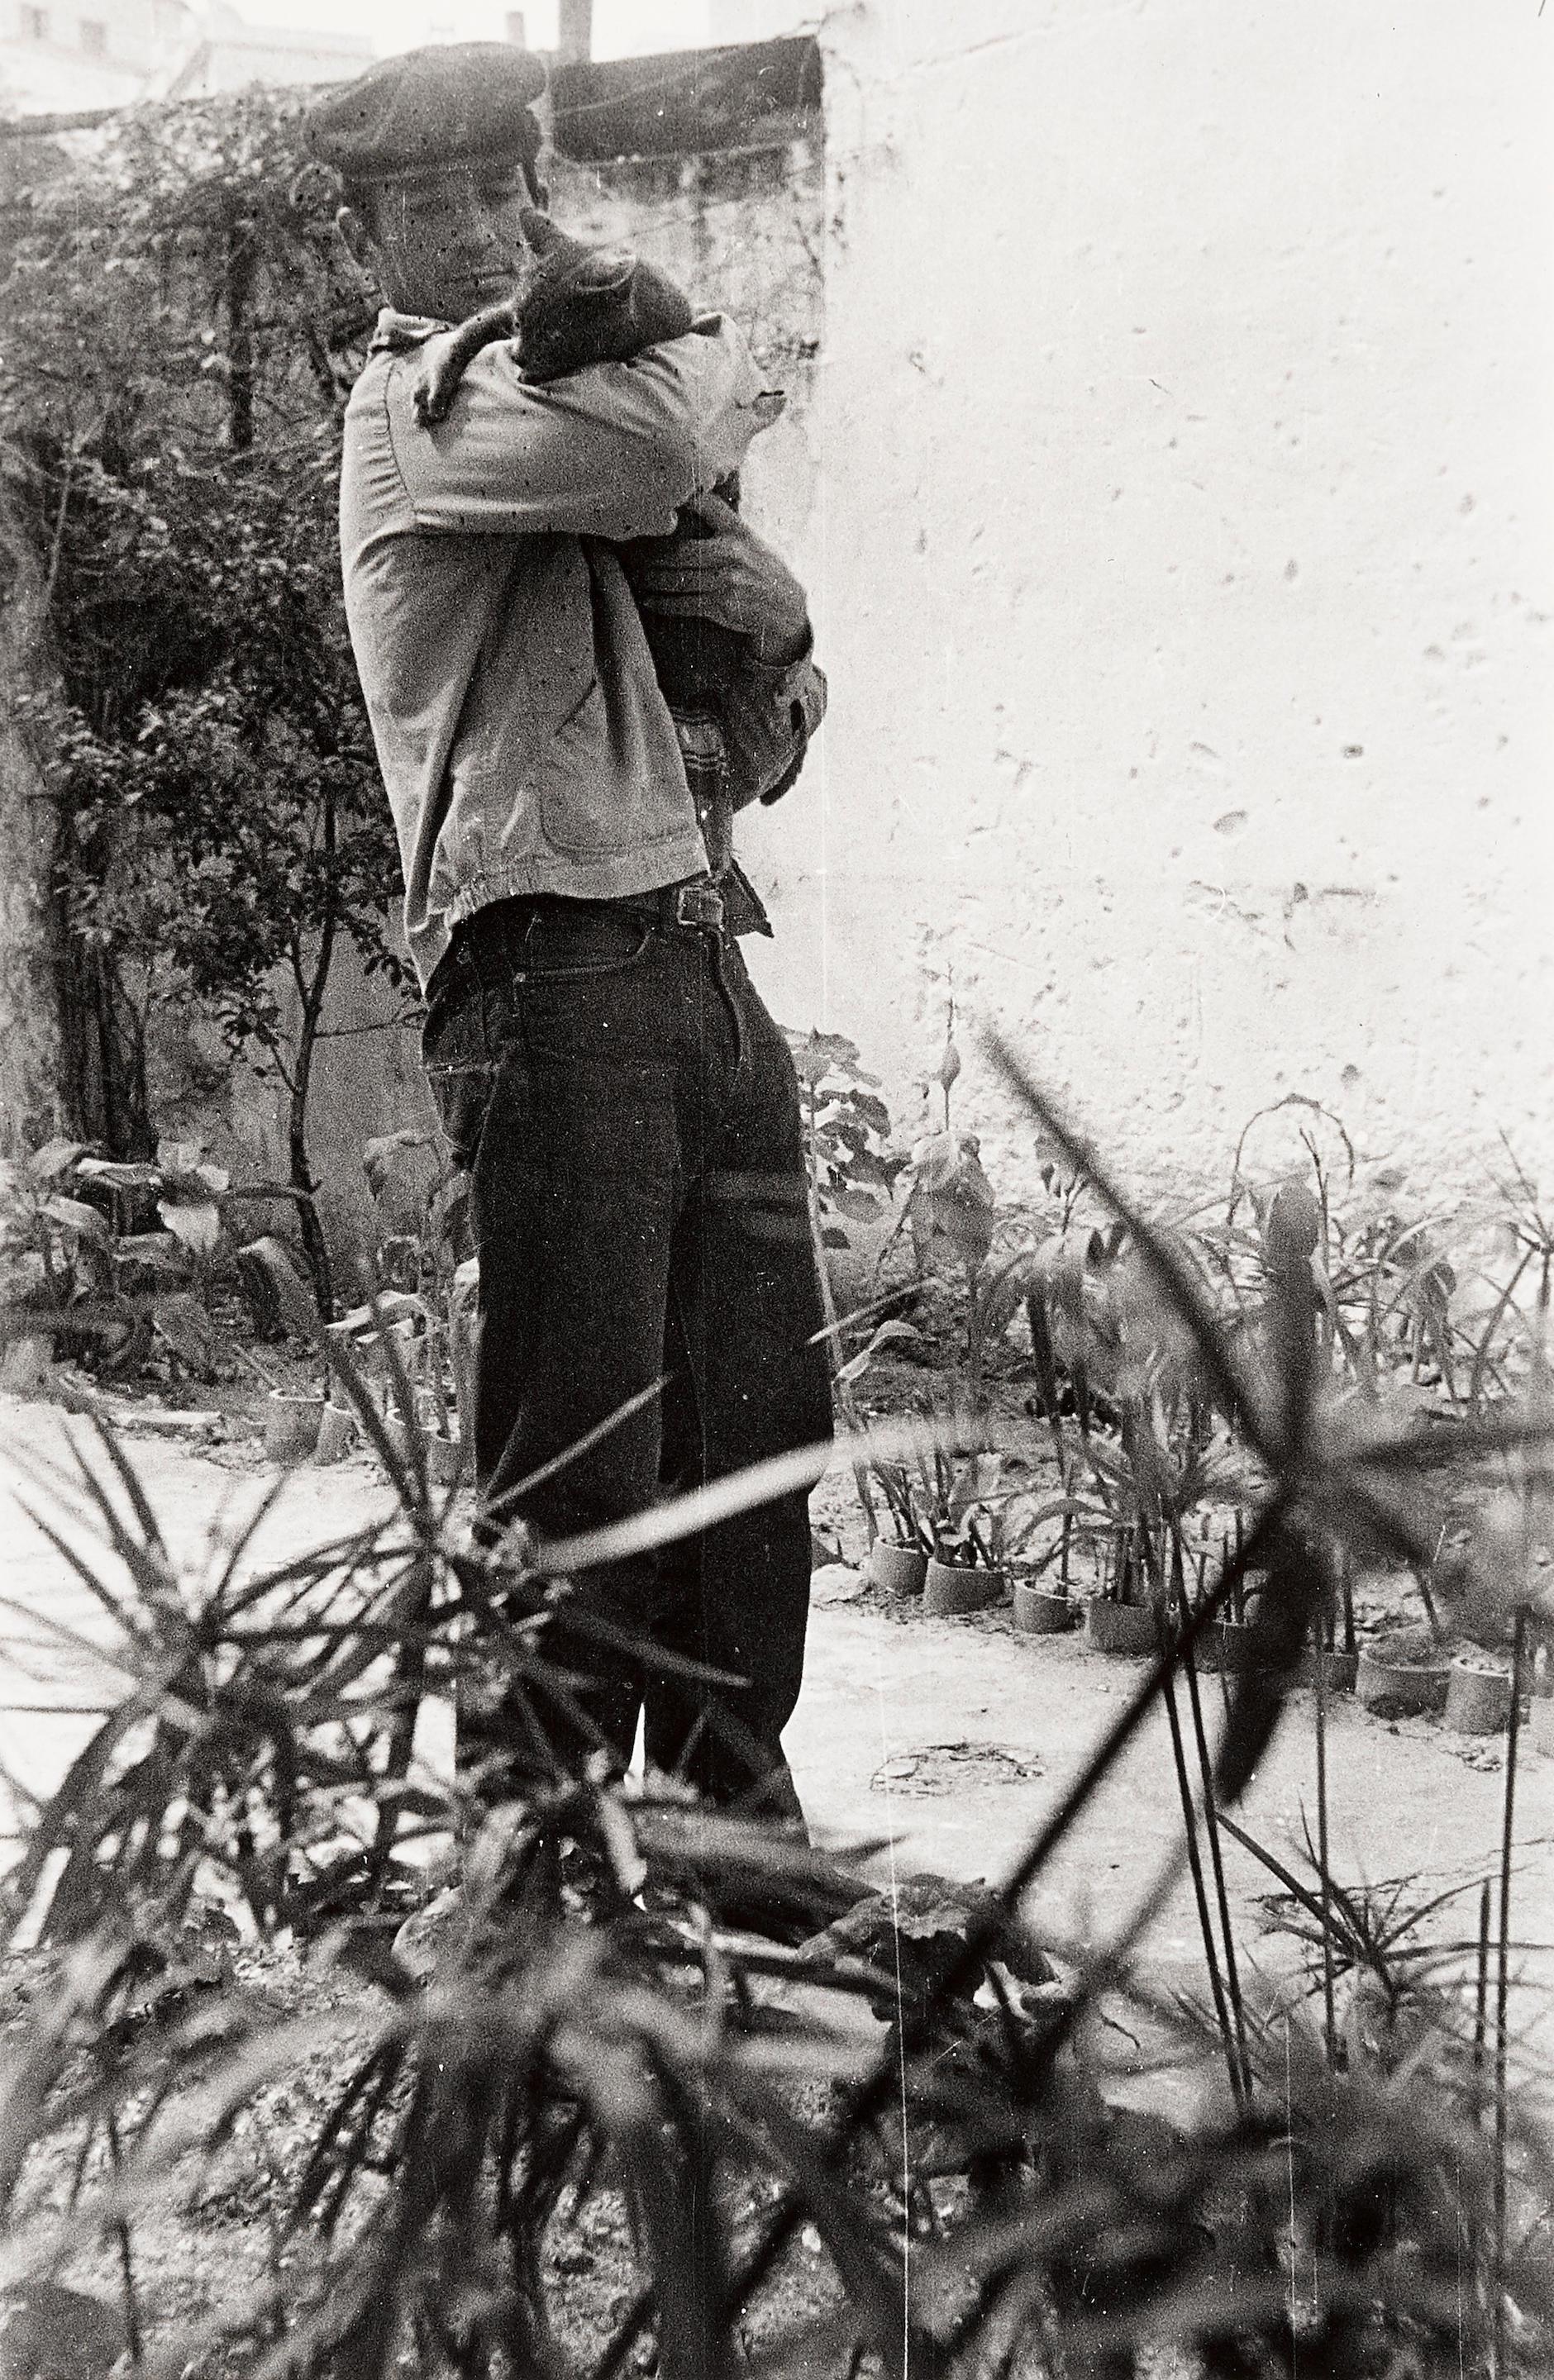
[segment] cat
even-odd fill
[[[625,249],[588,246],[565,234],[537,210],[525,208],[519,217],[526,242],[538,261],[526,291],[467,318],[431,355],[415,394],[417,417],[427,425],[445,419],[467,368],[484,346],[500,340],[516,339],[521,377],[540,385],[599,363],[628,361],[648,348],[684,336],[696,320],[687,298],[660,270]],[[717,712],[720,694],[736,665],[744,639],[713,620],[658,613],[638,605],[661,693],[674,713]],[[672,539],[642,539],[617,548],[629,583],[644,564],[662,557],[672,543],[715,533],[692,505],[682,506]],[[738,475],[734,473],[716,482],[712,492],[737,511],[740,496]]]

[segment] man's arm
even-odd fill
[[[697,497],[693,506],[710,532],[704,537],[678,539],[632,569],[633,589],[644,611],[711,619],[741,638],[741,662],[718,693],[735,810],[758,800],[773,801],[797,779],[810,737],[825,714],[826,681],[814,663],[806,591],[780,556],[729,504],[709,492]]]
[[[618,540],[670,532],[678,508],[696,490],[738,468],[752,439],[781,410],[782,397],[767,386],[735,325],[713,316],[688,335],[648,351],[632,362],[596,366],[542,386],[525,383],[512,346],[488,346],[473,359],[447,423],[423,428],[413,411],[419,361],[407,355],[391,370],[386,402],[395,455],[418,527],[425,530],[471,534],[569,532]]]
[[[739,665],[721,691],[720,699],[732,804],[736,812],[757,800],[771,803],[790,789],[801,771],[810,739],[824,717],[827,697],[826,679],[807,650],[783,667],[764,663],[747,647]]]

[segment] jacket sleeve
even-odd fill
[[[824,716],[827,698],[826,679],[812,659],[812,642],[795,662],[779,667],[764,664],[747,651],[719,695],[733,808],[736,812],[758,799],[770,804],[788,790],[799,775],[810,739]]]
[[[781,411],[783,397],[766,385],[740,332],[727,320],[713,315],[681,338],[647,351],[631,362],[599,365],[541,386],[524,382],[511,342],[486,347],[471,365],[446,421],[430,430],[416,421],[412,399],[419,369],[413,353],[396,360],[384,394],[393,448],[417,528],[436,533],[491,534],[567,532],[619,540],[671,531],[679,504],[739,466],[753,437]]]

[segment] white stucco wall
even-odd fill
[[[847,1029],[885,1069],[908,1122],[912,1078],[935,1062],[946,966],[964,1011],[1002,1026],[1135,1174],[1220,1178],[1243,1117],[1289,1089],[1330,1101],[1367,1155],[1469,1190],[1502,1127],[1528,1165],[1554,1162],[1554,851],[1549,798],[1554,326],[1549,187],[1554,23],[1529,0],[1297,0],[1279,9],[1215,0],[865,0],[825,19],[828,211],[824,337],[815,411],[819,460],[806,516],[783,523],[811,585],[833,692],[830,725],[803,785],[746,838],[783,937],[755,961],[780,1014]],[[1017,1150],[967,1041],[958,1113],[1013,1170]]]

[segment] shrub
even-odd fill
[[[1313,1548],[1332,1536],[1426,1565],[1434,1551],[1416,1488],[1428,1470],[1547,1441],[1540,1414],[1453,1422],[1423,1439],[1318,1387],[1303,1306],[1253,1345],[1225,1331],[1179,1246],[1152,1232],[1005,1056],[1010,1081],[1071,1144],[1197,1356],[1206,1399],[1254,1448],[1260,1469],[1247,1532],[991,1894],[884,1902],[878,1919],[832,1923],[859,1889],[830,1862],[738,1815],[697,1807],[672,1779],[628,1786],[601,1759],[547,1750],[596,1626],[565,1579],[817,1475],[827,1451],[808,1450],[580,1540],[473,1552],[413,1442],[402,1457],[339,1346],[328,1357],[398,1488],[397,1520],[246,1579],[237,1552],[176,1583],[152,1515],[111,1434],[78,1479],[128,1582],[73,1556],[116,1618],[128,1685],[30,1828],[6,1907],[56,1947],[55,1981],[15,2037],[6,2072],[0,2185],[10,2273],[104,2237],[116,2242],[132,2336],[144,2338],[132,2241],[151,2196],[242,2184],[240,2125],[322,2041],[317,2012],[276,2024],[222,1985],[146,2012],[134,1979],[165,1965],[201,1895],[241,1910],[250,1933],[335,1931],[334,1956],[357,1984],[299,2159],[272,2187],[273,2281],[200,2336],[162,2338],[176,2368],[327,2374],[615,2372],[650,2325],[673,2380],[740,2368],[744,2325],[765,2319],[758,2369],[1133,2373],[1148,2342],[1176,2341],[1208,2372],[1420,2370],[1544,2368],[1554,2311],[1535,2225],[1548,2201],[1548,2152],[1514,2112],[1508,2065],[1509,1852],[1502,1866],[1498,2000],[1478,2057],[1462,2054],[1464,2002],[1441,1968],[1427,1991],[1410,1982],[1403,1934],[1317,1861],[1311,1888],[1282,1872],[1323,1963],[1321,2025],[1242,1993],[1222,1931],[1213,2020],[1160,2001],[1129,1957],[1200,1828],[1222,1824],[1268,1744],[1327,1578]],[[1269,1667],[1235,1677],[1219,1744],[1201,1737],[1202,1804],[1183,1781],[1185,1827],[1153,1890],[1062,1983],[1048,1984],[1016,1912],[1159,1698],[1171,1712],[1194,1642],[1257,1561]],[[1108,2112],[1085,2070],[1087,2020],[1103,1991],[1131,1998],[1188,2060],[1223,2056],[1226,2075],[1181,2131]],[[420,1699],[488,1691],[494,1681],[533,1717],[536,1767],[524,1799],[486,1813],[471,1779],[438,1783],[407,1756]],[[626,2212],[641,2281],[581,2362],[546,2247],[601,2188]],[[393,1946],[411,1849],[465,1836],[463,1909],[420,1982]],[[769,1987],[800,1977],[884,2012],[875,2039],[772,2006]],[[771,2294],[801,2222],[822,2241],[832,2278],[798,2301]],[[92,2186],[71,2215],[49,2208],[50,2178],[73,2158]],[[941,1442],[919,1427],[853,1450],[903,1462]],[[757,1899],[768,1911],[764,1939],[724,1923]]]

